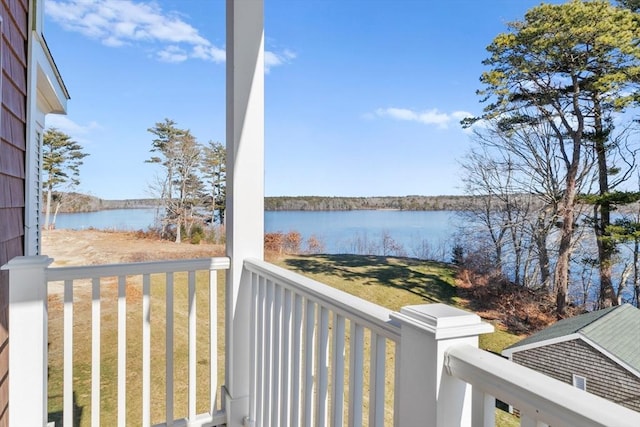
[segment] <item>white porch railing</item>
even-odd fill
[[[244,266],[251,275],[252,296],[251,387],[250,418],[256,426],[408,426],[465,426],[484,427],[495,426],[495,397],[520,409],[522,426],[640,426],[640,414],[477,348],[477,335],[494,329],[473,314],[441,304],[405,307],[396,313],[294,273],[258,260],[246,260]]]
[[[396,313],[259,260],[245,260],[243,274],[249,278],[243,286],[250,286],[251,329],[245,350],[250,354],[247,370],[250,374],[249,410],[243,424],[257,427],[302,426],[464,426],[483,427],[494,426],[495,396],[521,410],[521,426],[640,426],[640,414],[562,383],[477,348],[477,335],[493,329],[473,314],[441,304],[405,307]],[[105,326],[101,289],[117,282],[117,379],[118,387],[117,424],[151,425],[150,407],[153,383],[151,330],[156,320],[165,325],[165,402],[166,420],[173,420],[174,398],[179,394],[171,381],[176,348],[171,326],[174,322],[172,289],[186,285],[188,321],[188,412],[184,418],[163,425],[213,426],[222,424],[233,425],[227,413],[218,406],[216,327],[209,332],[209,379],[211,386],[207,413],[197,414],[195,403],[196,363],[196,284],[203,273],[210,291],[216,289],[216,270],[228,268],[228,258],[101,266],[50,268],[48,257],[16,258],[2,268],[10,270],[10,423],[14,426],[44,426],[47,418],[47,283],[64,283],[64,426],[73,425],[73,361],[68,355],[73,341],[74,283],[82,279],[90,289],[91,349],[91,426],[101,425],[101,327]],[[130,409],[126,400],[126,290],[137,276],[142,286],[142,362],[138,374],[142,375],[142,419],[127,419]],[[165,312],[150,316],[152,289],[166,289]],[[216,292],[210,292],[208,323],[216,325]],[[234,358],[227,347],[226,358]]]
[[[90,406],[82,409],[84,415],[90,412],[90,425],[152,425],[152,390],[164,390],[164,425],[184,425],[195,426],[224,424],[226,417],[218,402],[218,359],[219,355],[218,342],[218,322],[217,271],[229,268],[229,258],[221,258],[55,268],[47,267],[52,260],[47,257],[15,258],[7,266],[10,270],[10,302],[14,306],[10,316],[12,324],[11,355],[11,424],[23,426],[41,426],[47,418],[47,366],[51,361],[48,356],[47,320],[47,295],[57,292],[53,288],[63,288],[63,391],[62,421],[64,426],[76,425],[74,418],[74,377],[80,375],[74,365],[74,329],[85,328],[81,336],[90,338]],[[175,398],[178,394],[174,384],[176,352],[181,349],[175,347],[176,312],[174,308],[177,293],[184,295],[187,327],[186,390],[187,417],[174,418]],[[117,375],[107,381],[117,382],[115,419],[101,417],[105,373],[101,372],[105,357],[105,348],[112,340],[102,343],[106,327],[116,324],[117,338],[114,367]],[[163,357],[159,357],[165,366],[153,372],[164,372],[160,379],[152,376],[152,352],[160,346],[152,341],[152,328],[164,330]],[[208,378],[209,396],[196,396],[196,372],[198,358],[207,358],[209,367]],[[131,408],[127,401],[127,385],[132,376],[141,378],[141,395],[135,398],[142,408]],[[203,335],[198,330],[197,318],[206,319],[207,336],[205,355],[196,352],[196,340]],[[138,328],[141,348],[133,348],[127,337],[127,328]],[[141,362],[134,372],[127,372],[128,356],[136,352]],[[162,301],[163,310],[152,315],[152,289]],[[206,287],[208,301],[201,305],[197,302],[196,285]],[[127,304],[127,295],[135,286],[140,293],[137,304]],[[89,300],[82,308],[90,310],[90,316],[75,316],[80,308],[75,308],[82,299]],[[205,413],[196,413],[196,399],[207,400]],[[115,298],[116,313],[106,313],[105,305]],[[208,313],[196,313],[197,305],[207,306]],[[106,293],[116,285],[117,289],[108,301]],[[116,315],[117,320],[107,325],[105,318]],[[142,417],[132,420],[131,409]],[[33,411],[36,402],[43,412]],[[127,313],[132,309],[138,311],[132,316]],[[88,317],[89,324],[78,324]],[[36,357],[33,363],[24,357]],[[35,394],[36,400],[27,399]]]
[[[299,275],[263,262],[252,260],[245,262],[245,267],[251,274],[252,295],[251,390],[255,397],[250,404],[250,416],[257,426],[343,426],[358,426],[367,424],[373,426],[391,425],[394,419],[394,364],[399,348],[400,328],[389,320],[391,311]]]
[[[603,426],[640,426],[640,413],[635,412],[592,394],[482,350],[468,346],[456,346],[447,352],[445,366],[449,374],[472,385],[475,400],[473,425],[484,426],[494,426],[495,397],[518,409],[522,426],[578,426],[582,427]]]

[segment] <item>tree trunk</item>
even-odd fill
[[[542,287],[546,289],[550,288],[551,282],[550,259],[547,244],[547,237],[548,233],[545,222],[545,215],[542,211],[538,216],[535,233],[534,240],[537,248],[540,271],[540,278]]]
[[[56,205],[56,207],[53,215],[53,219],[50,226],[51,226],[51,229],[55,229],[56,219],[57,219],[57,215],[59,211],[61,204],[59,201]]]
[[[640,240],[637,238],[635,238],[634,243],[633,259],[634,265],[634,277],[633,281],[634,287],[634,294],[636,307],[640,308],[640,285],[639,268],[639,264]]]
[[[565,194],[562,201],[561,215],[562,223],[560,241],[558,252],[558,258],[555,271],[554,285],[556,292],[556,312],[559,317],[563,317],[566,312],[566,306],[568,302],[569,267],[574,229],[576,183],[572,176],[570,171]]]
[[[605,198],[601,198],[599,205],[594,208],[594,214],[595,218],[594,225],[597,242],[600,279],[600,288],[598,302],[598,308],[605,308],[614,305],[618,305],[618,300],[613,286],[612,277],[612,271],[613,259],[616,247],[610,235],[608,228],[611,223],[611,202]],[[594,101],[595,118],[594,116],[595,137],[594,146],[597,158],[598,170],[599,195],[602,197],[607,195],[610,191],[608,179],[609,173],[609,169],[607,163],[607,154],[606,141],[608,138],[608,134],[605,130],[602,122],[600,101],[595,94]]]
[[[176,234],[175,243],[181,243],[181,223],[180,218],[179,216],[176,220]]]
[[[600,214],[594,226],[595,228],[598,252],[599,276],[600,282],[598,302],[598,308],[604,308],[619,304],[614,288],[612,278],[612,273],[613,257],[615,253],[615,245],[609,237],[606,229],[610,222],[610,215],[608,203],[604,203],[600,208]]]
[[[44,229],[48,230],[49,228],[50,230],[50,215],[51,203],[52,193],[51,188],[47,188],[47,195],[45,213],[45,220]]]
[[[554,287],[556,291],[556,313],[560,316],[564,316],[566,309],[566,305],[568,301],[567,295],[568,285],[569,259],[573,229],[572,223],[573,221],[573,213],[571,209],[565,209],[562,218],[563,222],[561,232],[558,259],[556,265],[554,283]]]

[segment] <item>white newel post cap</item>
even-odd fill
[[[446,304],[437,303],[433,304],[414,305],[402,307],[400,312],[395,312],[390,315],[392,319],[398,321],[402,326],[407,325],[434,334],[436,340],[459,338],[474,336],[481,334],[493,332],[494,329],[492,325],[482,321],[478,315]]]
[[[3,265],[0,269],[4,270],[25,269],[30,269],[39,266],[48,266],[54,260],[46,255],[39,255],[37,256],[17,256],[11,259],[7,264]]]
[[[444,304],[438,303],[403,307],[399,312],[390,313],[391,319],[400,324],[401,332],[399,366],[398,414],[397,419],[400,427],[411,427],[420,425],[444,427],[467,427],[471,425],[471,389],[466,383],[450,376],[444,370],[446,349],[459,344],[465,344],[477,347],[479,334],[493,332],[493,326],[482,321],[478,315]]]
[[[46,302],[46,283],[43,277],[44,271],[54,260],[47,256],[19,256],[10,260],[7,264],[3,265],[0,269],[10,271],[9,286],[10,291],[9,296],[9,300],[12,304],[28,302],[41,301]]]

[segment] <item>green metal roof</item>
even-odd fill
[[[602,348],[640,373],[640,310],[629,304],[624,304],[558,321],[553,325],[518,342],[508,347],[507,350],[517,351],[518,347],[539,343],[543,346],[545,341],[556,339],[577,333]]]

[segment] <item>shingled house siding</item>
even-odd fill
[[[572,384],[574,374],[587,378],[587,391],[594,394],[613,401],[636,411],[640,411],[640,379],[580,339],[537,347],[513,353],[513,361],[567,383]]]
[[[27,62],[28,0],[0,0],[0,10],[2,34],[0,41],[0,53],[2,62],[0,119],[0,266],[4,264],[14,257],[24,255],[24,241],[25,175],[26,120]],[[0,270],[0,427],[8,425],[8,273]]]

